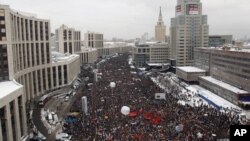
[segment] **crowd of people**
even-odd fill
[[[130,68],[128,61],[128,54],[124,54],[117,57],[108,59],[99,65],[98,72],[101,77],[98,81],[93,83],[93,85],[87,85],[83,88],[79,97],[86,96],[88,103],[88,113],[86,116],[82,111],[82,105],[80,97],[76,100],[71,108],[71,112],[80,112],[81,116],[78,117],[76,122],[67,124],[64,125],[64,132],[72,135],[72,141],[127,141],[200,141],[212,141],[218,138],[229,138],[229,127],[232,122],[228,113],[223,113],[208,105],[201,105],[198,107],[192,107],[188,105],[182,105],[178,103],[179,98],[175,96],[180,93],[179,87],[170,86],[167,92],[158,87],[151,79],[149,76],[138,73],[133,73],[138,70]],[[163,93],[166,92],[166,99],[162,100],[155,99],[155,93]],[[121,109],[124,105],[130,108],[130,112],[127,116],[121,113]],[[86,74],[90,75],[90,79],[93,76],[92,69],[86,69]],[[113,88],[110,87],[110,82],[115,82],[116,86]]]

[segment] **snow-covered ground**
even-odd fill
[[[208,99],[223,109],[226,109],[230,111],[230,112],[234,112],[238,114],[246,114],[248,120],[249,118],[250,120],[250,111],[246,111],[234,104],[230,102],[215,94],[208,90],[197,85],[189,85],[182,82],[177,78],[175,74],[171,73],[164,74],[162,73],[158,75],[160,76],[155,77],[151,77],[151,80],[166,92],[169,92],[167,85],[174,85],[180,88],[181,90],[181,94],[179,95],[186,95],[187,99],[185,100],[186,104],[188,104],[192,106],[198,106],[202,104],[209,105],[208,102],[208,101],[205,100],[205,98]],[[166,84],[166,82],[167,81],[171,84]],[[213,107],[213,105],[210,105],[211,106]]]
[[[215,94],[210,91],[208,91],[208,90],[201,87],[197,85],[192,85],[188,87],[186,87],[186,88],[191,91],[197,93],[198,93],[203,96],[212,101],[218,105],[225,108],[232,108],[240,110],[242,109],[236,105],[235,105],[228,101]]]

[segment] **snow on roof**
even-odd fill
[[[88,47],[84,47],[80,50],[83,52],[85,52],[96,51],[98,49]]]
[[[70,60],[75,58],[76,57],[80,55],[74,54],[65,54],[54,51],[52,53],[52,63],[59,62],[63,62],[70,61]]]
[[[200,69],[196,67],[188,66],[184,66],[186,67],[177,67],[177,69],[179,69],[185,72],[207,72],[204,70]]]
[[[242,109],[232,103],[217,95],[213,93],[212,92],[205,89],[197,85],[193,85],[186,88],[192,91],[194,90],[194,92],[197,92],[197,90],[199,94],[207,98],[212,101],[218,105],[226,108],[227,107],[231,108],[230,107],[237,109]]]
[[[171,65],[169,63],[146,63],[150,66],[158,66]]]
[[[237,52],[250,53],[250,49],[246,48],[232,47],[223,47],[225,48],[221,47],[208,47],[210,48],[206,47],[199,47],[202,49],[209,50],[213,50],[226,51]]]
[[[250,93],[244,90],[242,90],[236,87],[221,81],[211,77],[212,76],[206,76],[208,77],[204,76],[206,77],[199,77],[201,78],[208,81],[221,87],[233,92],[237,94],[248,94]]]
[[[6,81],[4,82],[0,82],[1,93],[0,94],[0,99],[5,97],[6,96],[19,89],[22,88],[22,85],[17,83],[18,82],[12,81]]]

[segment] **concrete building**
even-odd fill
[[[24,138],[27,134],[27,126],[26,122],[27,122],[26,116],[25,99],[25,95],[23,90],[23,86],[14,81],[3,81],[5,82],[0,82],[1,93],[0,94],[0,141],[14,141],[14,140],[18,141]]]
[[[113,45],[115,46],[111,46],[100,48],[89,48],[83,47],[81,51],[77,53],[80,57],[80,63],[82,64],[95,63],[98,59],[99,58],[103,58],[115,55],[117,53],[129,53],[132,49],[132,47],[130,46],[125,45],[123,46],[119,46]]]
[[[176,66],[189,66],[193,65],[194,61],[194,49],[197,47],[208,47],[208,35],[209,27],[207,23],[207,16],[202,14],[202,3],[198,0],[178,0],[175,12],[175,18],[171,18],[170,36],[171,58],[171,59],[176,61]]]
[[[195,67],[188,66],[186,67],[177,67],[176,71],[176,75],[181,79],[187,82],[198,82],[198,78],[201,76],[206,76],[206,71]]]
[[[27,130],[27,119],[24,105],[29,105],[30,101],[36,97],[46,93],[44,92],[51,90],[71,84],[71,83],[80,71],[80,63],[79,56],[75,55],[58,57],[51,56],[50,37],[51,36],[50,29],[50,24],[49,20],[39,19],[34,15],[21,12],[17,12],[9,8],[9,6],[4,5],[0,5],[0,56],[0,88],[5,90],[0,95],[1,120],[0,127],[0,141],[7,141],[20,140],[28,135]]]
[[[226,44],[233,44],[233,39],[232,35],[210,35],[209,38],[208,46],[211,47],[221,47]]]
[[[164,24],[162,16],[161,8],[160,6],[160,11],[157,24],[155,27],[155,41],[163,43],[166,42],[166,26]]]
[[[80,60],[81,64],[95,63],[97,61],[98,57],[98,53],[97,49],[91,48],[85,48],[81,50],[82,51],[77,54],[80,56]]]
[[[129,53],[132,49],[132,47],[127,45],[125,46],[111,46],[102,48],[98,48],[97,50],[98,54],[98,57],[102,57],[103,58],[111,56],[116,54],[117,53]]]
[[[159,64],[165,64],[170,62],[168,62],[169,54],[169,47],[167,43],[155,43],[151,44],[147,44],[135,46],[133,47],[132,52],[133,59],[137,67],[143,67],[148,66],[146,65],[150,63]]]
[[[57,29],[56,29],[55,33],[56,39],[56,48],[59,50],[56,50],[62,53],[66,53],[75,54],[73,53],[77,52],[81,51],[81,35],[80,31],[75,30],[74,28],[70,28],[65,25],[62,25],[62,26]]]
[[[202,76],[204,77],[199,77],[199,82],[201,86],[211,91],[212,92],[236,105],[242,106],[245,105],[249,105],[250,95],[250,93],[247,91],[240,89],[239,88],[222,81],[220,79],[214,78],[210,76]]]
[[[104,47],[104,43],[103,34],[92,32],[87,32],[84,37],[85,39],[85,47],[96,48],[102,48]]]
[[[195,48],[195,66],[202,69],[206,70],[211,77],[220,81],[226,83],[231,87],[237,90],[235,94],[233,95],[238,95],[237,91],[242,90],[244,90],[250,92],[250,50],[248,49],[232,48],[226,47],[222,47],[220,48]],[[234,91],[233,91],[229,89],[230,92],[223,91],[223,89],[218,89],[217,93],[225,94],[226,95],[230,95],[226,99],[234,103],[239,103],[250,102],[250,95],[246,95],[240,96],[231,96]],[[217,82],[216,80],[212,81],[209,81],[204,79],[200,79],[200,83],[203,84],[207,88],[211,90],[215,90],[216,89],[218,85],[214,84],[215,85],[211,85],[210,83]],[[209,83],[210,85],[207,84]]]

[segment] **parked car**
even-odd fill
[[[69,96],[66,96],[64,99],[65,102],[68,102],[69,100]]]

